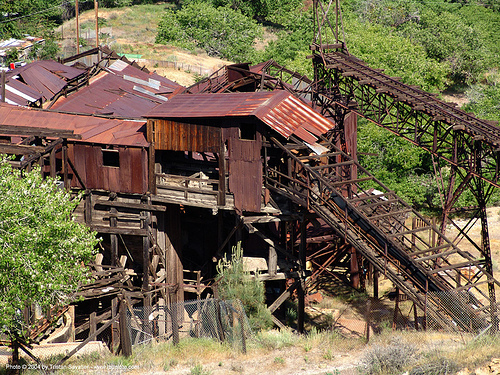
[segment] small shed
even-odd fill
[[[43,166],[47,173],[64,175],[68,187],[91,189],[98,189],[115,192],[142,194],[147,192],[147,174],[148,163],[147,150],[149,145],[145,138],[145,121],[130,121],[85,115],[74,115],[33,109],[5,104],[0,104],[0,125],[7,125],[16,127],[20,129],[29,128],[35,135],[37,127],[41,130],[48,128],[55,130],[73,131],[78,136],[78,140],[69,138],[65,143],[56,148]],[[14,136],[9,136],[4,140],[10,143],[20,141]],[[0,145],[0,153],[4,146]]]

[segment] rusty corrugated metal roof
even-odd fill
[[[27,127],[32,128],[48,128],[74,131],[74,133],[82,136],[81,142],[96,143],[110,145],[121,145],[147,147],[149,145],[145,137],[145,121],[129,121],[115,119],[111,119],[86,115],[82,115],[64,114],[46,110],[40,110],[0,103],[0,125],[10,125]]]
[[[50,100],[67,86],[67,82],[78,77],[86,75],[86,71],[66,66],[57,62],[48,60],[36,61],[24,66],[12,70],[7,73],[7,77],[10,81],[17,80],[25,84],[43,96],[45,101]],[[21,105],[27,104],[15,103]]]
[[[178,95],[147,113],[143,117],[156,118],[217,118],[231,116],[255,116],[282,135],[286,137],[294,134],[310,144],[317,141],[316,137],[333,128],[335,124],[317,112],[309,106],[286,91],[280,90],[269,92],[198,94]]]
[[[61,98],[50,108],[62,111],[97,114],[104,114],[122,117],[136,118],[167,100],[171,93],[182,86],[161,76],[144,72],[122,61],[118,60],[101,73],[91,79],[88,86],[65,98]]]
[[[15,79],[6,79],[6,89],[5,102],[9,104],[15,105],[26,106],[37,102],[42,100],[42,94],[21,82]]]

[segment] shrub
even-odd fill
[[[437,360],[414,368],[409,372],[409,375],[448,375],[455,374],[459,370],[459,366],[456,363],[445,358],[441,358]]]
[[[415,346],[409,344],[402,341],[401,339],[396,338],[387,346],[377,346],[372,348],[366,352],[362,360],[368,374],[378,374],[383,373],[394,374],[401,371],[406,366],[416,359],[416,355],[417,351]]]
[[[253,50],[252,46],[256,37],[262,34],[261,29],[253,20],[246,17],[240,12],[227,7],[215,7],[206,3],[196,2],[188,4],[176,12],[170,10],[166,11],[158,27],[158,33],[156,39],[156,43],[172,43],[187,48],[193,48],[193,46],[204,49],[209,55],[232,60],[238,62],[243,62],[249,59]]]
[[[265,291],[263,282],[256,277],[252,278],[249,273],[244,270],[243,265],[243,252],[240,243],[232,249],[231,261],[224,257],[224,259],[220,260],[217,266],[217,270],[219,277],[218,287],[220,299],[232,300],[237,299],[241,300],[249,319],[252,329],[261,330],[272,326],[272,319],[271,314],[265,304]]]

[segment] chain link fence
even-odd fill
[[[335,331],[346,337],[357,337],[369,340],[375,335],[390,331],[397,332],[423,332],[449,334],[455,335],[466,341],[484,334],[498,334],[498,310],[494,316],[490,311],[479,308],[479,302],[466,292],[452,292],[428,293],[424,306],[420,307],[415,304],[404,295],[393,292],[379,299],[363,297],[327,308],[312,304],[306,309],[313,325]]]
[[[177,344],[180,339],[189,337],[196,338],[200,337],[217,339],[222,342],[229,342],[238,347],[244,352],[246,351],[246,341],[252,334],[249,322],[240,300],[226,301],[214,299],[188,301],[166,305],[158,304],[152,307],[134,307],[132,314],[129,310],[127,316],[127,324],[129,328],[132,345],[144,344],[153,341],[172,341]]]

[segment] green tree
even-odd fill
[[[262,30],[254,21],[243,15],[240,11],[225,7],[215,7],[210,4],[200,2],[189,3],[177,11],[167,10],[158,27],[156,43],[170,43],[189,48],[194,46],[203,49],[210,55],[232,60],[236,62],[243,62],[252,60],[254,40],[262,34]]]
[[[346,42],[350,53],[364,61],[371,67],[385,69],[385,73],[392,76],[401,77],[404,83],[418,86],[427,91],[436,92],[444,89],[447,85],[450,72],[449,62],[439,62],[428,57],[424,48],[418,44],[414,44],[408,39],[394,32],[389,28],[378,24],[364,23],[353,17],[349,17],[345,22]]]
[[[19,57],[18,50],[15,48],[11,48],[7,50],[5,56],[5,64],[7,67],[11,63],[18,61],[18,55]]]
[[[225,257],[217,264],[218,280],[218,288],[220,299],[231,300],[240,299],[249,318],[250,324],[253,329],[261,330],[272,326],[272,319],[271,314],[265,304],[265,291],[263,282],[256,277],[252,278],[249,273],[244,270],[243,261],[243,251],[240,243],[232,249],[231,259],[229,260]]]
[[[386,130],[364,120],[360,120],[358,130],[358,147],[360,163],[386,185],[407,202],[417,209],[436,210],[440,207],[439,193],[433,171],[432,160],[428,153]]]
[[[44,181],[38,168],[30,172],[23,172],[12,168],[5,155],[0,162],[0,241],[0,326],[2,331],[12,337],[22,337],[27,327],[22,318],[22,311],[29,304],[36,304],[43,308],[68,303],[70,297],[76,290],[79,283],[85,283],[88,277],[88,270],[84,263],[91,260],[97,240],[94,233],[87,227],[72,220],[72,212],[78,204],[79,199],[72,199],[69,193],[60,189],[56,180],[49,178]]]
[[[59,47],[57,43],[52,39],[50,38],[45,40],[44,44],[37,44],[33,46],[29,54],[29,58],[34,60],[38,59],[39,60],[43,60],[54,59],[57,55],[59,51]]]
[[[472,112],[480,118],[500,122],[500,83],[500,76],[496,80],[489,78],[485,84],[477,84],[470,87],[466,92],[469,102],[464,107],[464,111]]]
[[[63,7],[60,0],[18,0],[14,1],[0,1],[0,39],[7,39],[13,37],[20,37],[24,34],[37,35],[42,35],[53,29],[55,25],[60,23]]]

